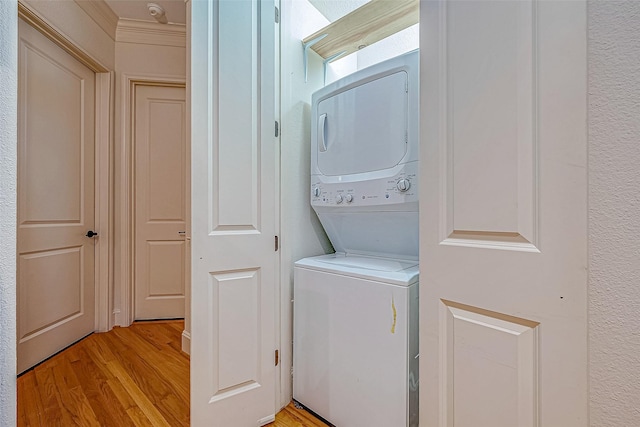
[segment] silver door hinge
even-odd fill
[[[278,236],[274,236],[275,238],[275,251],[278,251],[279,247],[279,240]]]
[[[275,121],[275,137],[278,137],[279,135],[279,122],[277,121]]]
[[[279,350],[275,350],[275,366],[278,366],[279,362]]]
[[[280,15],[278,7],[275,7],[275,23],[279,23],[280,21]]]

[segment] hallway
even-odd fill
[[[83,426],[166,426],[170,427],[189,426],[189,357],[181,351],[181,334],[184,327],[184,321],[135,322],[130,328],[115,328],[110,332],[91,335],[54,356],[18,378],[18,427]],[[317,427],[326,426],[304,411],[299,411],[290,405],[277,415],[272,427]]]

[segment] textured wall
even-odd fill
[[[16,297],[16,262],[15,258],[16,248],[16,192],[17,90],[17,0],[1,0],[0,5],[0,83],[0,255],[0,327],[0,426],[16,426],[16,357],[15,301]]]
[[[600,427],[615,426],[640,426],[640,293],[640,1],[590,1],[589,6],[589,187],[589,243],[590,247],[589,326],[591,425]]]

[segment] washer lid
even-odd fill
[[[307,258],[297,261],[294,265],[299,268],[303,268],[371,280],[383,282],[396,285],[407,286],[418,282],[419,276],[418,261],[414,260],[401,260],[354,255],[346,255],[343,253],[334,253],[336,254],[325,255]]]

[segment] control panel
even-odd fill
[[[414,202],[418,201],[418,162],[412,162],[405,165],[398,174],[389,177],[349,182],[323,182],[322,176],[311,176],[311,204],[315,206],[338,206],[342,207],[387,205]]]

